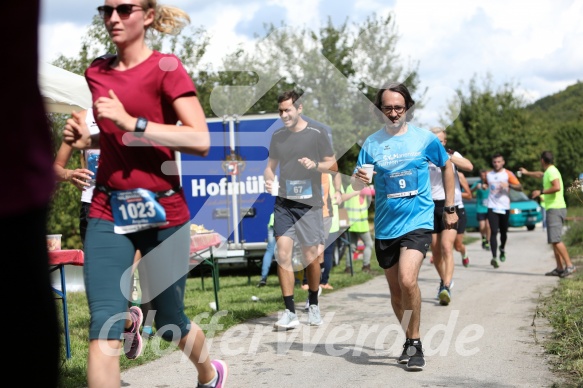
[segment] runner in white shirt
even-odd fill
[[[507,240],[507,233],[509,224],[510,206],[510,201],[509,192],[510,188],[520,191],[522,191],[522,187],[516,176],[510,171],[504,168],[505,161],[502,155],[498,153],[492,157],[493,170],[487,172],[487,182],[489,186],[488,207],[488,221],[491,229],[490,244],[492,255],[491,265],[495,268],[499,267],[497,256],[497,252],[498,244],[497,239],[498,229],[500,232],[500,262],[506,261],[505,251],[505,247]]]
[[[429,166],[432,197],[435,206],[434,211],[434,229],[432,235],[432,242],[431,247],[433,263],[440,277],[440,284],[438,294],[438,298],[441,305],[448,305],[451,300],[451,289],[453,285],[454,259],[454,246],[460,223],[462,224],[462,235],[465,230],[466,219],[461,194],[460,185],[457,168],[469,171],[473,170],[473,164],[458,152],[448,150],[448,154],[454,165],[455,192],[454,201],[455,211],[458,216],[458,223],[456,228],[448,229],[443,226],[443,217],[445,198],[441,169],[429,162]],[[430,129],[438,138],[445,148],[447,141],[447,135],[445,129],[441,127],[434,127]]]

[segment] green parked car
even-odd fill
[[[537,223],[542,222],[542,209],[539,203],[529,198],[522,192],[510,188],[510,210],[509,227],[525,227],[530,231],[534,230]],[[478,222],[476,216],[476,198],[463,200],[466,211],[467,221],[466,228],[478,229]],[[480,180],[480,177],[467,177],[470,188],[475,182]]]

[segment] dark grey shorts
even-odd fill
[[[430,246],[432,239],[432,230],[426,229],[417,229],[395,239],[387,239],[385,240],[375,239],[375,250],[377,259],[381,268],[387,269],[398,263],[400,256],[400,248],[405,247],[408,249],[414,249],[420,251],[425,258],[426,253]]]
[[[546,214],[547,240],[549,244],[554,243],[562,242],[563,226],[567,212],[566,208],[561,209],[547,209]]]
[[[303,246],[310,246],[323,245],[325,241],[324,223],[322,209],[321,207],[287,207],[276,204],[274,210],[274,231],[275,237],[286,236],[298,241]]]

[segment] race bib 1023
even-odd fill
[[[161,226],[167,225],[165,208],[157,201],[155,192],[140,188],[139,189],[112,191],[110,199],[114,221],[114,232],[118,234],[126,234]]]

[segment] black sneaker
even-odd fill
[[[425,363],[421,341],[417,340],[412,340],[408,349],[406,350],[410,357],[407,363],[407,370],[421,370],[425,367]]]
[[[266,279],[261,279],[257,286],[258,287],[262,287],[266,286],[267,282],[266,283]]]
[[[561,276],[563,272],[563,270],[559,270],[558,268],[554,268],[553,270],[546,273],[545,272],[545,276]]]
[[[407,364],[410,358],[410,357],[407,353],[408,350],[410,345],[410,340],[407,338],[403,346],[403,351],[401,355],[398,360],[398,363],[401,364]]]

